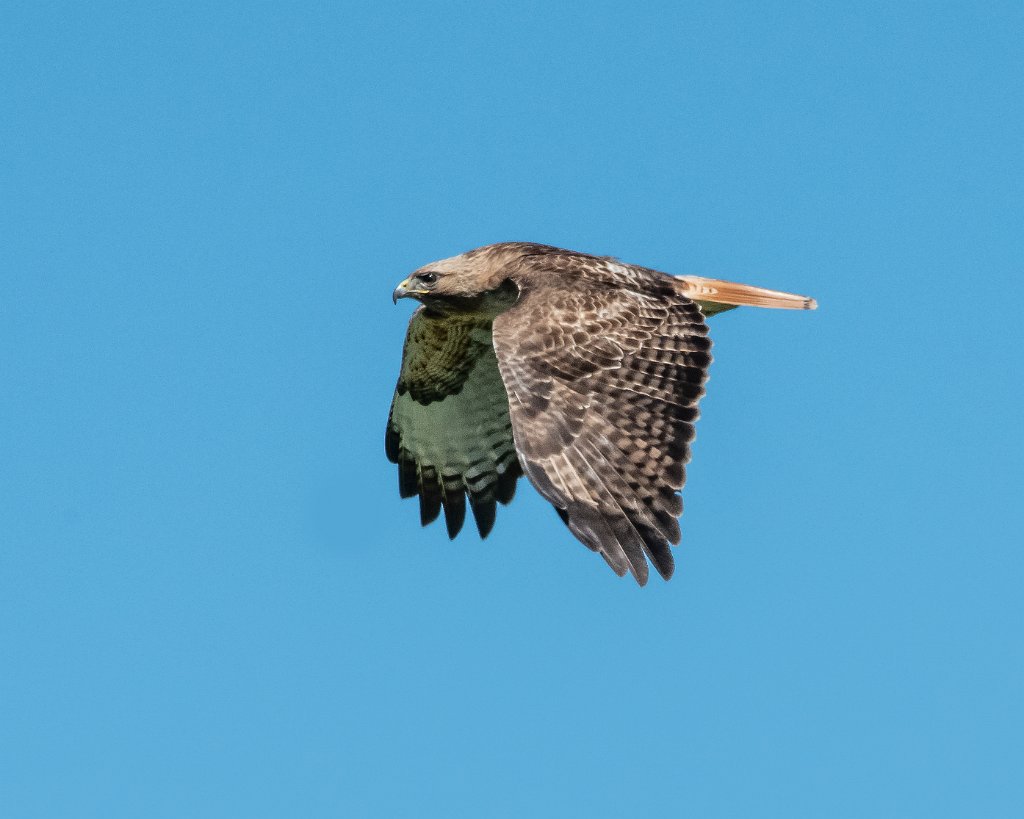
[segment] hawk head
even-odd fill
[[[490,245],[423,266],[401,282],[393,292],[393,302],[406,297],[420,300],[428,310],[438,312],[501,312],[515,302],[519,289],[508,279],[513,268],[526,256],[536,255],[541,246],[514,242]]]

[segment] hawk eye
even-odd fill
[[[425,272],[417,276],[418,280],[422,283],[428,286],[431,286],[435,284],[437,280],[437,274],[432,272]]]

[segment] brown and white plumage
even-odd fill
[[[666,580],[674,570],[670,546],[679,542],[680,495],[711,358],[705,317],[740,304],[813,310],[816,304],[805,297],[698,277],[676,277],[607,258],[525,243],[491,245],[423,267],[397,287],[394,298],[412,296],[423,302],[411,319],[386,434],[387,457],[398,465],[401,497],[419,496],[422,524],[430,523],[443,509],[451,538],[462,528],[467,498],[482,537],[494,524],[496,504],[510,501],[522,473],[555,508],[577,539],[602,556],[620,576],[630,571],[642,586],[648,579],[648,559]]]

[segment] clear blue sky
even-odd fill
[[[668,816],[989,817],[1021,815],[1024,715],[1021,385],[1022,7],[1019,3],[905,4],[550,4],[519,4],[5,4],[0,19],[0,813],[6,817]],[[392,286],[415,266],[485,243],[514,239],[558,244],[674,271],[736,279],[817,296],[817,314],[738,311],[713,319],[716,359],[694,450],[675,580],[638,589],[578,544],[527,484],[486,542],[422,528],[383,454],[383,431],[409,308],[390,304]]]

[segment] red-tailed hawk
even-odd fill
[[[422,525],[435,521],[443,507],[449,536],[454,539],[464,524],[467,497],[480,535],[485,538],[494,524],[497,504],[511,501],[519,477],[524,473],[581,542],[601,555],[620,577],[628,570],[642,586],[649,576],[646,556],[667,581],[675,568],[670,546],[680,541],[681,489],[711,358],[706,317],[738,305],[814,310],[814,299],[750,286],[691,276],[678,277],[611,259],[525,242],[485,246],[420,268],[396,287],[392,298],[412,297],[422,302],[411,318],[386,433],[386,456],[397,465],[401,497],[419,496]]]

